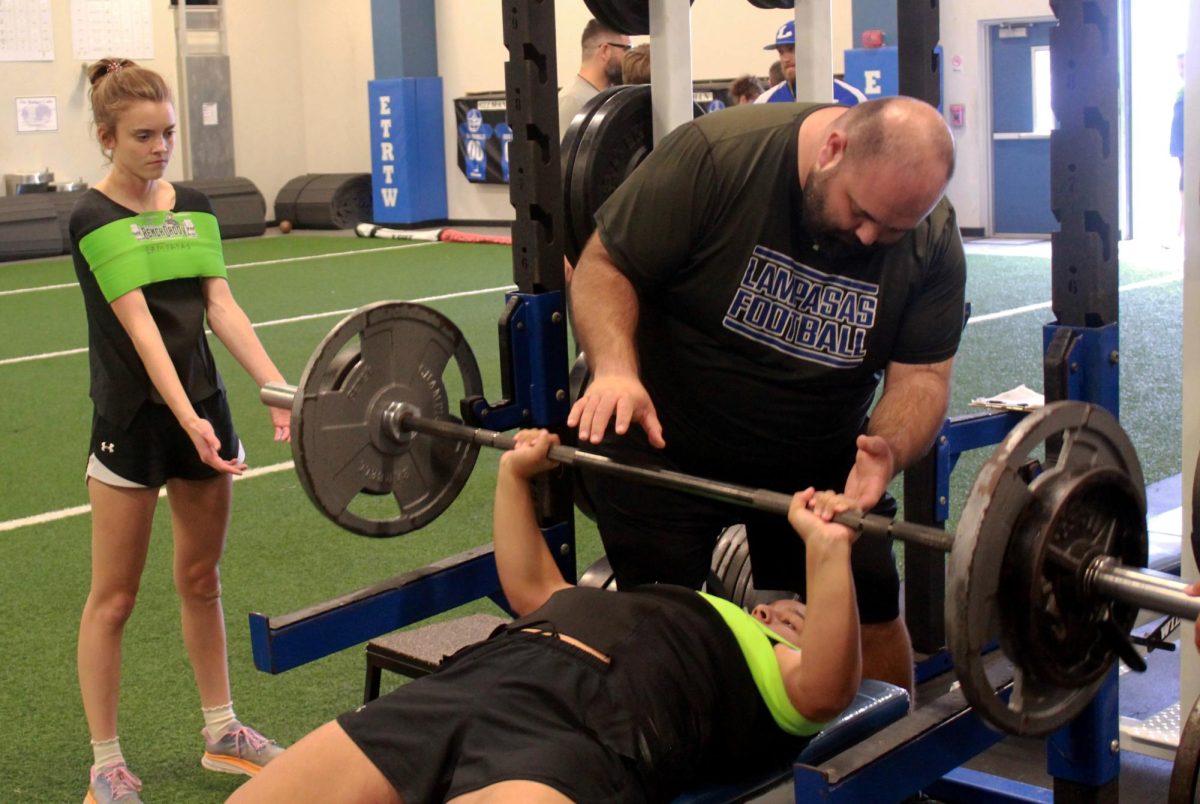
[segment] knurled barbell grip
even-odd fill
[[[787,517],[792,499],[790,494],[720,482],[660,468],[631,466],[614,461],[607,457],[572,447],[559,445],[551,447],[547,457],[556,462],[620,476],[651,485],[674,489]],[[863,515],[847,512],[834,516],[835,521],[870,536],[895,538],[949,552],[953,537],[942,530],[871,514]],[[496,432],[439,420],[431,420],[413,415],[404,415],[400,426],[404,429],[432,434],[504,450],[512,449],[516,443],[515,438]]]

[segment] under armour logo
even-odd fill
[[[100,445],[100,449],[102,452],[115,453],[115,444],[112,442],[108,442],[102,441]]]

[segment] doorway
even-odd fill
[[[1049,36],[1056,22],[1036,21],[1007,21],[989,25],[987,30],[991,124],[992,194],[992,232],[998,236],[1045,235],[1057,230],[1058,224],[1051,211],[1050,196],[1050,133],[1054,126],[1054,117],[1050,107],[1050,77]]]
[[[1156,0],[1151,3],[1125,1],[1129,21],[1130,53],[1128,76],[1130,113],[1130,192],[1132,219],[1132,237],[1171,247],[1177,244],[1180,213],[1180,162],[1170,154],[1170,133],[1175,100],[1183,85],[1177,56],[1185,51],[1188,26],[1188,0]]]

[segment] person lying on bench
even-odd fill
[[[529,479],[556,466],[545,456],[558,439],[544,431],[522,431],[500,462],[493,518],[495,558],[503,592],[518,617],[488,638],[445,659],[438,670],[314,730],[235,792],[230,801],[472,802],[480,801],[668,801],[686,787],[740,779],[760,769],[785,767],[816,732],[850,703],[861,681],[860,634],[849,559],[855,532],[827,520],[854,504],[847,497],[809,489],[795,495],[788,517],[806,546],[808,602],[785,600],[755,607],[750,615],[732,603],[681,587],[654,585],[615,592],[572,586],[563,579],[537,525]]]

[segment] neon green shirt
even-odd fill
[[[80,240],[79,246],[107,301],[111,302],[132,290],[154,283],[174,279],[200,277],[226,277],[218,223],[212,214],[204,212],[149,212],[110,222],[90,232]]]
[[[774,652],[774,644],[779,643],[799,651],[798,647],[774,632],[763,623],[732,602],[701,592],[700,597],[712,605],[725,622],[738,643],[759,693],[779,728],[787,733],[798,736],[809,736],[820,731],[825,724],[811,721],[797,711],[788,697],[777,658]]]

